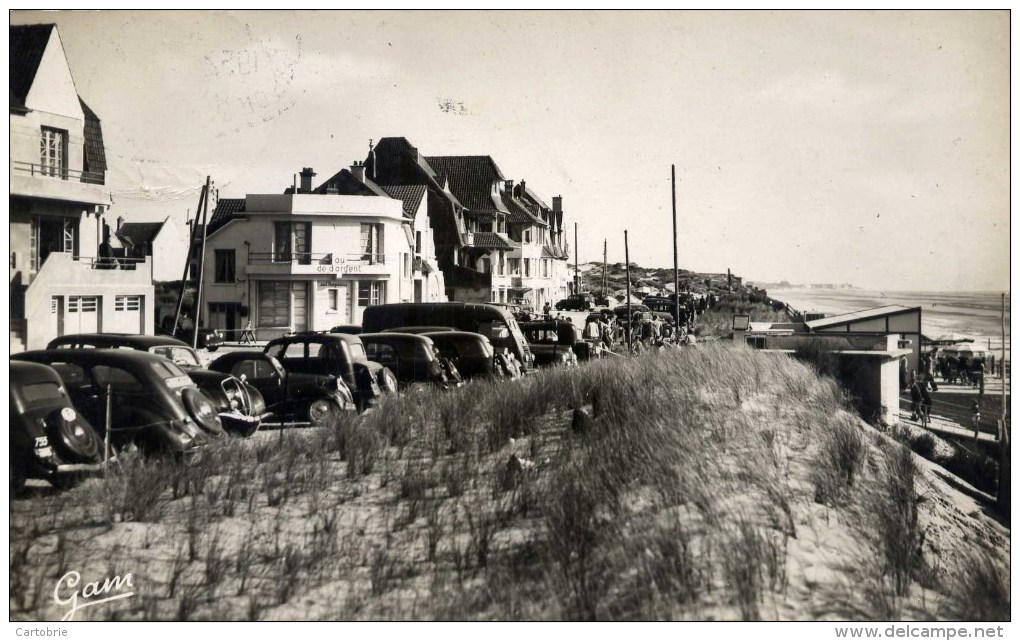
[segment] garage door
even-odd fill
[[[145,333],[142,325],[143,317],[144,297],[140,295],[117,295],[115,298],[112,318],[105,318],[103,324],[103,331],[109,332],[138,333]]]
[[[101,297],[95,296],[67,296],[67,313],[64,320],[64,327],[65,333],[90,333],[100,331],[100,305]]]

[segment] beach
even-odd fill
[[[1001,322],[1001,292],[965,292],[881,291],[860,289],[818,288],[799,287],[768,290],[769,295],[802,312],[824,312],[827,316],[891,305],[899,305],[922,308],[922,333],[933,339],[952,334],[974,339],[975,345],[987,349],[991,347],[998,357],[1002,345]],[[1006,357],[1010,359],[1010,296],[1006,293]]]

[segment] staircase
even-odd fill
[[[11,354],[25,351],[26,347],[25,338],[26,340],[26,329],[27,321],[24,319],[11,319],[10,334],[10,352]]]

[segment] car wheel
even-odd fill
[[[398,390],[398,382],[394,374],[388,368],[384,368],[379,375],[379,385],[385,393],[396,393]]]
[[[206,345],[208,346],[206,348],[208,352],[214,352],[218,350],[219,345],[211,346]]]
[[[320,426],[327,425],[339,418],[340,410],[336,403],[329,399],[324,398],[320,398],[311,403],[308,410],[309,420],[314,426]]]

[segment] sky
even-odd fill
[[[370,140],[403,135],[426,155],[491,155],[508,179],[523,180],[547,201],[561,194],[568,224],[578,223],[580,261],[601,261],[605,239],[610,263],[624,261],[624,229],[629,231],[630,260],[644,266],[672,266],[671,165],[676,165],[680,267],[702,271],[733,271],[749,280],[852,284],[871,289],[936,290],[1009,290],[1009,15],[1007,11],[791,12],[739,11],[613,12],[309,12],[303,11],[11,12],[11,24],[56,22],[78,92],[102,119],[114,204],[109,216],[135,220],[186,219],[208,174],[224,197],[281,192],[304,166],[315,168],[318,182],[367,155]]]

